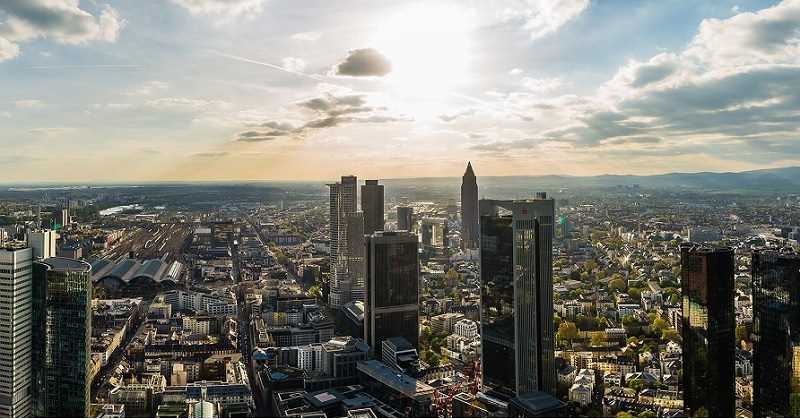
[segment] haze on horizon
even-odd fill
[[[116,2],[109,0],[7,0],[0,3],[0,160],[4,167],[3,182],[70,181],[93,182],[181,180],[329,180],[347,172],[374,178],[459,176],[470,159],[478,176],[561,174],[566,175],[627,174],[645,175],[673,172],[732,171],[800,165],[800,0],[695,2],[555,0],[444,0],[435,2],[286,0],[155,0]]]

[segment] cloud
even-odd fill
[[[14,102],[15,107],[19,109],[38,109],[44,107],[44,103],[40,100],[36,99],[27,99],[23,100],[18,100]]]
[[[524,77],[522,80],[522,85],[527,89],[534,92],[540,93],[544,93],[551,92],[560,88],[564,85],[564,81],[559,78],[540,78]]]
[[[154,99],[145,102],[145,106],[155,109],[188,112],[215,110],[222,110],[229,109],[232,105],[227,102],[216,100],[212,100],[178,97],[166,97],[162,98]]]
[[[375,49],[369,48],[351,50],[345,60],[336,66],[336,75],[359,77],[368,77],[372,76],[379,77],[383,76],[391,72],[392,68],[391,64],[388,59]]]
[[[589,6],[590,0],[517,0],[502,10],[503,20],[521,20],[525,30],[529,32],[531,39],[537,39],[555,32],[564,25],[580,16]]]
[[[290,71],[297,72],[301,72],[305,70],[306,66],[306,62],[302,59],[294,57],[286,57],[282,59],[282,67]]]
[[[41,38],[50,39],[63,44],[78,45],[93,41],[115,42],[126,23],[114,8],[108,5],[100,6],[98,16],[80,8],[78,0],[4,0],[0,5],[0,11],[5,12],[6,20],[0,23],[0,61],[17,57],[20,52],[19,43],[26,42]]]
[[[322,37],[322,32],[302,32],[300,33],[296,33],[289,37],[293,40],[298,41],[314,42],[318,40]]]
[[[184,8],[194,15],[221,15],[226,17],[253,16],[262,13],[264,0],[172,0],[172,2]]]
[[[260,142],[271,141],[281,137],[301,137],[311,131],[332,128],[344,125],[369,123],[373,124],[409,121],[408,117],[388,114],[385,107],[368,105],[368,97],[363,94],[346,93],[336,94],[328,92],[320,96],[296,102],[295,106],[301,110],[311,114],[311,118],[299,125],[283,121],[270,121],[251,127],[252,129],[237,134],[236,140],[246,142]]]
[[[149,96],[161,91],[166,90],[169,86],[168,82],[159,81],[149,81],[144,83],[137,87],[131,89],[123,93],[128,96]]]
[[[230,153],[222,151],[223,152],[202,152],[196,153],[192,155],[193,157],[202,158],[219,158],[228,156]]]
[[[0,37],[0,62],[13,59],[17,57],[20,53],[20,49],[18,45],[9,41],[5,37]]]
[[[727,19],[706,19],[699,25],[697,33],[684,50],[659,54],[643,62],[633,61],[626,64],[592,96],[580,97],[560,103],[553,102],[555,112],[571,115],[564,124],[552,122],[549,129],[541,129],[541,135],[549,141],[574,148],[574,152],[607,153],[627,157],[707,153],[718,159],[760,161],[768,162],[787,158],[787,154],[800,155],[800,148],[785,146],[797,141],[800,132],[800,71],[800,0],[787,0],[775,6],[755,12],[745,12]],[[474,146],[475,151],[501,152],[520,147],[520,143],[506,141]],[[521,100],[514,102],[509,94],[504,101],[511,106],[546,111],[531,99],[519,94]]]
[[[473,115],[478,111],[473,108],[468,108],[456,112],[445,114],[441,114],[437,117],[442,121],[448,123],[464,117]]]

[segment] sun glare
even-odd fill
[[[465,81],[468,74],[470,16],[468,10],[454,6],[416,4],[389,18],[382,26],[375,40],[375,47],[384,54],[392,62],[392,71],[385,80],[399,93],[420,98],[432,99],[446,94]]]

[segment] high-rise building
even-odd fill
[[[364,301],[365,286],[365,273],[366,269],[365,260],[365,232],[364,234],[365,221],[363,212],[356,212],[347,215],[346,219],[347,239],[347,246],[346,267],[349,274],[350,284],[350,299],[342,304],[345,304],[353,300]]]
[[[33,263],[33,296],[32,300],[33,344],[32,356],[34,415],[41,417],[57,416],[68,417],[85,417],[89,415],[91,378],[89,374],[91,347],[91,300],[92,296],[91,267],[88,263],[72,259],[56,257]]]
[[[419,275],[418,240],[415,234],[402,231],[398,232],[377,232],[366,238],[367,283],[364,319],[365,339],[376,359],[381,359],[382,341],[390,337],[400,336],[409,341],[414,347],[418,347],[419,323]]]
[[[800,254],[765,249],[753,251],[752,262],[753,332],[753,417],[800,417]]]
[[[331,282],[329,297],[329,303],[331,307],[338,308],[351,300],[350,291],[352,283],[347,267],[347,235],[346,220],[348,215],[357,212],[358,207],[357,200],[357,176],[342,176],[340,182],[329,184],[330,192],[329,212],[330,220],[330,262],[334,277]]]
[[[380,185],[377,180],[366,180],[364,185],[361,188],[361,208],[364,218],[364,234],[369,235],[375,232],[384,230],[384,185]]]
[[[479,226],[478,188],[476,178],[470,161],[462,178],[461,193],[461,210],[462,232],[462,247],[465,249],[473,249],[478,247],[479,233],[480,233]]]
[[[406,231],[411,231],[412,227],[413,208],[400,206],[397,209],[397,230]]]
[[[27,235],[27,243],[33,250],[33,257],[36,259],[45,259],[56,256],[56,250],[57,232],[47,229],[38,229],[34,230],[28,230]]]
[[[734,281],[734,253],[732,249],[703,246],[692,243],[681,244],[682,322],[684,408],[688,417],[735,417],[735,338]]]
[[[340,182],[329,184],[330,194],[329,212],[330,218],[330,235],[331,261],[336,260],[339,254],[340,236],[340,226],[344,226],[344,219],[347,214],[357,212],[357,176],[342,176]]]
[[[552,266],[552,244],[554,228],[554,201],[542,193],[538,193],[536,199],[515,201],[480,200],[481,312],[482,366],[483,384],[499,393],[511,396],[533,392],[544,392],[554,396],[556,392],[556,372],[554,348]]]
[[[32,415],[31,378],[31,365],[32,325],[31,321],[32,265],[33,253],[31,247],[8,247],[0,249],[0,417],[28,417]]]

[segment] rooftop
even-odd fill
[[[42,263],[47,264],[52,269],[56,271],[81,272],[91,272],[91,265],[83,261],[68,258],[58,257],[51,257],[42,261]]]

